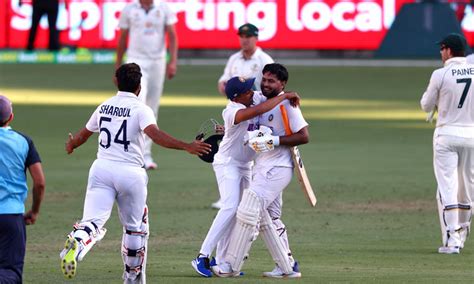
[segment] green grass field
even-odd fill
[[[436,185],[432,169],[432,125],[424,122],[424,115],[419,109],[419,101],[433,68],[291,67],[288,89],[298,91],[302,97],[302,110],[310,125],[311,142],[301,148],[309,175],[318,197],[317,208],[310,208],[295,179],[285,191],[283,219],[289,230],[290,245],[303,273],[303,278],[297,281],[307,283],[402,283],[411,282],[438,283],[450,281],[473,281],[474,244],[470,240],[460,256],[437,255],[437,248],[441,244],[435,197]],[[64,152],[64,143],[68,132],[74,132],[84,125],[92,112],[96,101],[115,94],[112,78],[113,67],[108,65],[0,65],[0,91],[14,99],[15,119],[12,126],[32,137],[42,157],[47,181],[47,192],[37,224],[28,228],[28,243],[24,274],[25,283],[65,283],[60,271],[58,254],[73,223],[81,218],[88,171],[96,153],[96,136],[70,156]],[[149,200],[151,230],[147,272],[149,283],[174,283],[231,281],[237,283],[271,282],[260,276],[262,272],[274,267],[261,239],[253,245],[250,258],[244,266],[245,276],[239,279],[205,279],[197,276],[189,263],[195,257],[216,212],[209,207],[218,195],[211,166],[188,154],[156,147],[155,158],[159,164],[159,171],[149,172]],[[179,66],[178,77],[166,83],[159,121],[159,127],[181,139],[191,140],[203,120],[211,117],[220,119],[225,100],[216,92],[216,81],[223,67]],[[115,209],[107,225],[109,235],[80,263],[74,283],[121,283],[122,266],[120,244],[122,232]]]

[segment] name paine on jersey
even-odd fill
[[[454,67],[451,71],[451,75],[454,76],[459,76],[474,75],[474,68],[460,68],[456,69]]]
[[[130,109],[131,108],[118,107],[110,105],[102,105],[99,111],[100,114],[102,114],[120,117],[130,117],[131,112]]]

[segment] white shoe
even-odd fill
[[[438,253],[443,254],[459,254],[460,252],[460,248],[457,246],[443,246],[438,248]]]
[[[302,275],[300,271],[299,270],[299,266],[297,262],[296,261],[293,267],[293,271],[289,274],[284,274],[278,266],[274,266],[276,267],[270,272],[263,272],[263,276],[265,277],[274,278],[301,278]]]
[[[232,269],[229,263],[223,263],[223,264],[211,266],[211,269],[214,274],[215,275],[219,277],[225,278],[232,277],[238,277],[242,274],[238,271],[236,272],[232,270]]]
[[[215,202],[211,204],[211,208],[216,209],[221,209],[222,205],[223,205],[221,201],[221,199],[220,199]]]

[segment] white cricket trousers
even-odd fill
[[[124,228],[133,231],[141,231],[142,219],[147,197],[147,189],[148,177],[144,168],[134,166],[124,163],[100,159],[96,159],[92,165],[89,172],[88,185],[85,199],[83,217],[81,222],[94,222],[99,228],[103,227],[110,216],[115,199],[117,201],[119,218]]]
[[[288,185],[291,181],[293,173],[293,168],[287,167],[258,167],[254,168],[252,182],[250,189],[255,192],[260,199],[262,206],[264,210],[269,210],[270,216],[272,216],[272,210],[275,214],[274,208],[269,208],[275,201],[279,202],[281,195],[283,191]],[[277,212],[281,215],[281,203],[279,207]]]
[[[200,253],[206,255],[211,255],[216,246],[216,260],[218,264],[223,260],[227,250],[229,241],[229,234],[235,223],[235,217],[242,194],[244,189],[248,188],[249,186],[251,175],[251,170],[249,165],[229,164],[213,164],[213,167],[216,177],[222,205],[214,219],[200,250]]]
[[[285,167],[258,167],[254,168],[251,186],[251,190],[256,193],[262,203],[262,210],[267,210],[277,231],[278,234],[282,240],[285,247],[290,254],[291,252],[285,224],[281,220],[283,202],[282,197],[283,190],[286,188],[291,181],[293,173],[293,168]]]
[[[471,208],[474,195],[474,139],[452,136],[439,136],[435,134],[433,142],[434,156],[434,170],[438,186],[437,191],[438,210],[440,222],[443,246],[462,246],[466,237],[465,231],[470,227],[472,210]],[[449,236],[457,236],[457,232],[461,232],[460,238]]]
[[[153,111],[156,119],[158,120],[158,116],[160,101],[162,95],[164,82],[166,74],[166,58],[153,60],[151,59],[135,58],[131,57],[127,59],[127,63],[135,63],[139,65],[142,73],[141,86],[141,91],[139,95],[140,100],[150,107]],[[152,161],[152,155],[151,150],[153,142],[149,137],[145,135],[145,143],[144,156],[145,162]]]
[[[463,205],[471,205],[474,194],[474,139],[443,135],[434,138],[434,169],[442,204],[446,206],[462,204]]]

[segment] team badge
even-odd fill
[[[272,121],[274,117],[273,114],[270,114],[268,118],[269,121]]]

